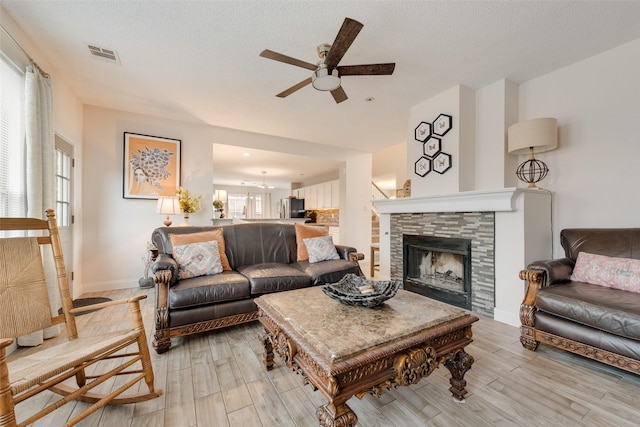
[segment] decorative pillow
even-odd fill
[[[314,263],[327,260],[339,259],[340,258],[333,243],[332,236],[322,236],[320,237],[302,239],[307,250],[309,258],[309,263]]]
[[[304,239],[329,235],[329,231],[328,227],[324,226],[311,226],[299,224],[296,223],[295,226],[296,235],[297,251],[297,262],[309,260],[309,255],[306,247],[304,243]]]
[[[175,247],[193,243],[204,242],[215,240],[218,242],[218,247],[220,255],[220,259],[224,270],[232,270],[225,252],[225,243],[222,229],[220,228],[214,230],[196,233],[178,234],[168,233],[173,249],[173,255],[175,260]]]
[[[623,290],[631,292],[640,293],[640,260],[633,259],[609,257],[601,255],[580,252],[577,257],[576,264],[572,273],[571,280],[584,282]]]
[[[186,279],[200,276],[217,274],[223,272],[218,246],[218,242],[214,240],[215,241],[194,243],[185,245],[174,246],[175,259],[179,266],[178,274],[180,279]]]

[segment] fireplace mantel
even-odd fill
[[[384,280],[391,277],[391,251],[397,252],[402,247],[391,247],[391,218],[417,214],[432,215],[462,213],[492,213],[495,219],[495,229],[491,237],[495,243],[494,266],[495,271],[494,296],[494,319],[516,326],[519,326],[519,308],[523,297],[524,287],[518,276],[519,271],[530,262],[541,259],[551,259],[551,240],[553,233],[551,222],[551,193],[542,189],[513,188],[464,192],[447,194],[372,201],[380,217],[379,251],[380,259],[380,278]],[[420,228],[420,220],[407,226],[411,233]],[[394,243],[402,237],[394,235]],[[398,267],[394,264],[394,278],[397,279],[395,271]]]
[[[508,212],[516,210],[516,200],[521,192],[540,192],[540,190],[511,187],[502,189],[474,191],[428,196],[377,200],[373,202],[380,214],[420,212],[424,213],[437,212]]]

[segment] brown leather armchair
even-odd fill
[[[561,232],[561,244],[565,251],[566,258],[531,263],[526,270],[520,271],[520,279],[527,281],[526,293],[520,309],[521,329],[520,341],[525,348],[535,351],[540,342],[560,348],[640,375],[640,293],[631,292],[583,282],[573,281],[571,277],[579,253],[584,252],[612,257],[640,259],[640,229],[623,229],[566,229]]]

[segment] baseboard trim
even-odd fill
[[[520,319],[518,314],[515,314],[498,309],[494,307],[494,320],[513,326],[518,327],[521,325]]]
[[[135,288],[139,287],[138,284],[137,279],[133,280],[129,280],[113,281],[104,282],[83,283],[83,293],[88,293],[109,291],[123,289]]]

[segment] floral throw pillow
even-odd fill
[[[609,257],[601,255],[579,252],[576,263],[570,280],[589,283],[623,290],[631,292],[640,293],[640,260],[633,259]]]
[[[302,239],[305,245],[309,256],[309,262],[314,263],[327,260],[332,260],[340,258],[333,243],[332,236],[320,236],[322,237],[317,237]]]
[[[221,273],[223,269],[220,258],[220,253],[218,247],[218,241],[214,241],[194,243],[180,246],[174,246],[175,259],[179,265],[179,269],[178,273],[179,279],[186,279],[206,275],[211,275]]]

